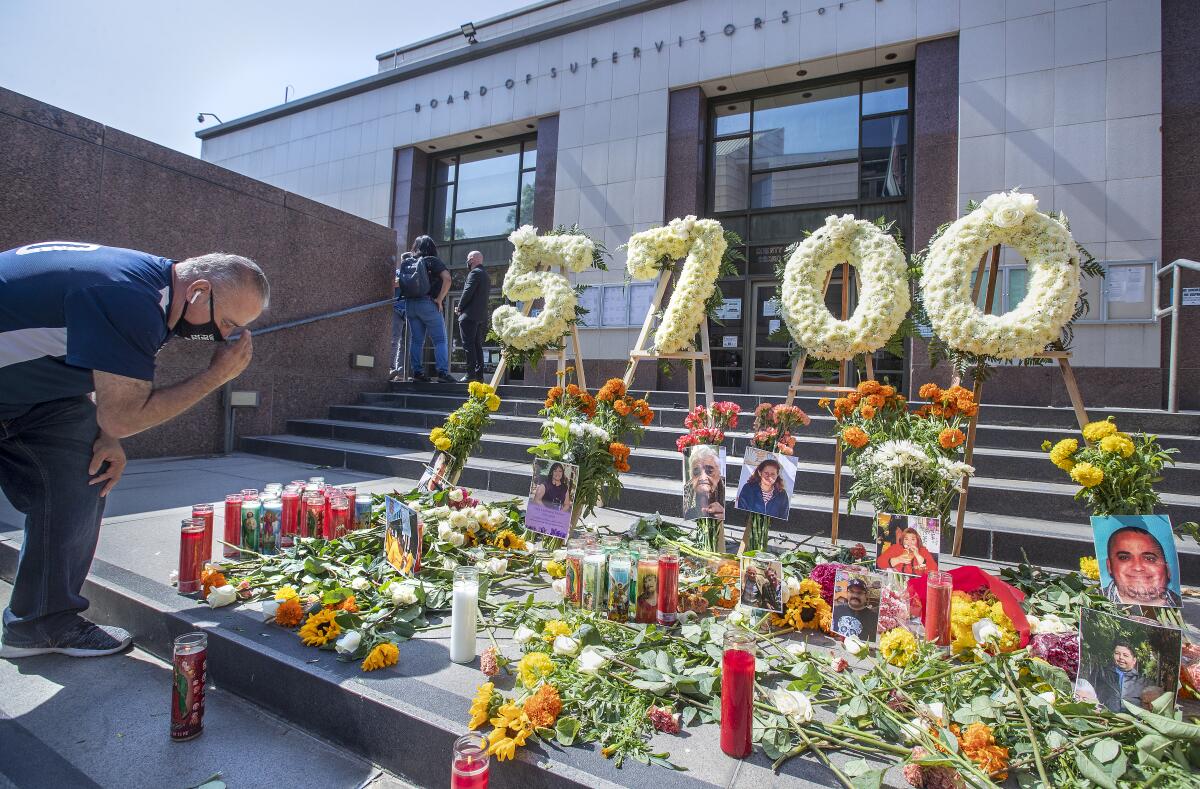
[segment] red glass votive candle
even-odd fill
[[[207,646],[207,635],[201,631],[182,635],[176,638],[173,645],[173,674],[170,731],[170,736],[173,741],[189,740],[201,734],[203,729],[204,689],[206,678]]]
[[[755,641],[747,631],[731,631],[725,633],[722,666],[721,717],[720,745],[723,753],[736,758],[743,758],[750,755],[752,748],[753,700],[755,673]]]
[[[674,625],[677,619],[678,599],[679,564],[678,550],[672,547],[667,547],[660,554],[658,558],[658,581],[656,619],[658,625]]]
[[[302,498],[301,511],[302,524],[301,529],[301,536],[324,538],[325,510],[325,500],[323,494],[316,493]]]
[[[200,578],[206,556],[203,551],[203,541],[205,533],[204,519],[196,518],[187,518],[182,520],[181,529],[178,578],[178,591],[182,594],[192,594],[201,590]]]
[[[939,646],[948,647],[951,643],[951,610],[953,586],[953,580],[949,573],[944,571],[933,571],[926,576],[926,592],[924,618],[926,640]]]
[[[228,494],[225,499],[224,522],[224,544],[222,554],[224,558],[240,558],[240,552],[236,546],[241,546],[241,514],[243,499],[242,494]]]
[[[476,732],[470,732],[456,739],[453,749],[451,789],[486,789],[488,785],[490,759],[487,753],[487,746],[483,736]]]
[[[334,496],[329,500],[330,516],[325,528],[327,539],[337,539],[346,535],[350,529],[351,511],[348,499],[342,496]]]
[[[211,504],[194,504],[192,508],[192,518],[197,519],[203,519],[205,526],[205,532],[203,540],[203,551],[205,560],[211,559],[214,518],[214,506]]]
[[[299,489],[289,486],[281,495],[282,510],[281,515],[281,547],[293,547],[295,536],[300,533],[300,494]]]

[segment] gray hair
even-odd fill
[[[190,283],[198,279],[203,279],[232,288],[253,288],[258,294],[264,309],[269,305],[270,295],[270,286],[262,269],[252,260],[242,256],[219,252],[189,258],[177,264],[176,269],[182,281]]]

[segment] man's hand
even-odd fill
[[[441,297],[439,297],[434,299],[434,302],[439,312],[441,312],[443,308],[443,301]]]
[[[90,481],[88,485],[104,484],[99,496],[105,497],[117,483],[120,479],[127,462],[126,456],[118,439],[102,431],[93,446],[93,455],[89,468]],[[103,473],[98,473],[106,463]]]
[[[222,384],[235,378],[243,372],[251,360],[253,351],[251,337],[251,332],[247,329],[242,329],[241,336],[235,341],[223,344],[215,351],[210,362],[209,370],[220,379]]]

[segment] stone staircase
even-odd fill
[[[1018,562],[1025,556],[1039,564],[1064,568],[1077,566],[1078,557],[1093,553],[1086,509],[1072,497],[1077,488],[1049,463],[1039,444],[1078,433],[1071,409],[984,405],[981,414],[963,546],[963,555],[1002,562]],[[241,438],[241,450],[290,460],[416,479],[432,453],[426,434],[466,397],[466,385],[392,384],[389,392],[362,394],[357,404],[332,407],[327,419],[290,420],[287,434]],[[499,389],[503,402],[476,455],[469,460],[460,484],[520,496],[529,493],[529,448],[538,436],[544,388],[508,384]],[[687,408],[686,393],[658,391],[648,394],[657,416],[632,456],[621,499],[606,506],[635,515],[658,512],[666,516],[678,516],[681,458],[675,447]],[[1167,512],[1175,521],[1200,520],[1200,413],[1170,414],[1159,411],[1107,409],[1089,413],[1094,420],[1113,414],[1124,431],[1157,433],[1164,446],[1178,448],[1180,463],[1167,470],[1160,488]],[[814,419],[810,428],[801,431],[794,451],[799,463],[789,522],[773,526],[775,534],[829,536],[833,481],[833,420],[817,407],[816,397],[796,401]],[[862,505],[841,521],[841,537],[853,541],[869,541],[871,509]],[[1181,546],[1183,581],[1200,584],[1200,552]],[[732,432],[728,476],[735,483],[748,434]],[[722,395],[749,410],[767,398],[745,395]],[[743,514],[728,507],[730,526],[740,526]],[[851,480],[848,470],[843,470],[843,497]],[[736,484],[728,485],[731,498]]]

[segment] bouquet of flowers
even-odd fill
[[[491,422],[490,414],[499,408],[501,400],[491,385],[480,382],[472,382],[469,386],[469,395],[464,404],[450,414],[444,424],[430,431],[429,440],[438,451],[445,452],[450,459],[444,476],[449,484],[456,482],[470,454],[477,449],[481,436]]]
[[[736,428],[741,407],[733,402],[715,402],[710,408],[698,404],[685,418],[684,425],[690,432],[676,440],[677,447],[684,456],[684,463],[700,463],[696,456],[689,457],[689,449],[699,445],[718,447],[723,444],[726,429]],[[702,550],[724,553],[724,517],[697,517],[697,543]],[[687,513],[696,506],[697,493],[692,476],[685,467],[684,512]],[[722,485],[713,487],[710,493],[724,492]],[[724,507],[723,499],[719,504]],[[709,451],[710,460],[713,451]]]
[[[940,518],[943,525],[948,521],[950,505],[964,478],[974,475],[974,468],[959,460],[966,437],[962,428],[978,408],[970,391],[957,386],[944,390],[932,383],[923,384],[918,393],[930,403],[910,412],[905,400],[893,386],[870,380],[859,384],[855,391],[833,401],[825,397],[819,402],[837,421],[837,434],[845,446],[847,460],[856,478],[849,492],[851,509],[861,500],[868,500],[878,512]]]
[[[792,456],[796,438],[791,434],[797,427],[808,426],[812,420],[800,407],[780,404],[761,403],[756,407],[751,446]]]
[[[580,516],[590,515],[601,501],[618,499],[621,488],[619,474],[629,471],[630,444],[637,445],[654,415],[645,399],[631,397],[622,379],[609,379],[594,397],[576,385],[556,386],[550,389],[540,415],[544,418],[540,443],[528,450],[534,456],[567,462],[579,466],[573,522]]]

